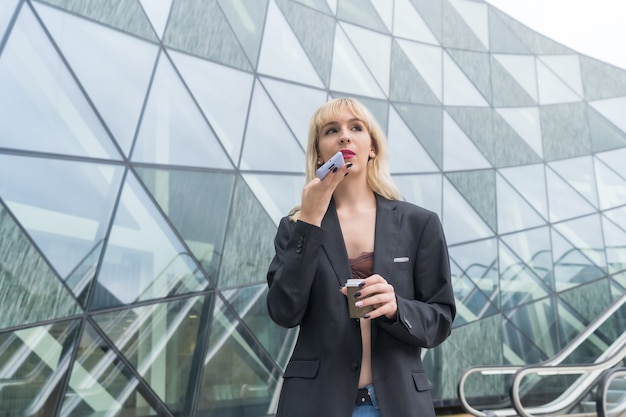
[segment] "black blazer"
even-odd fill
[[[339,291],[351,274],[348,257],[334,204],[332,200],[320,228],[301,221],[293,222],[286,217],[281,220],[275,240],[276,253],[269,267],[267,303],[270,316],[277,324],[289,328],[300,325],[297,343],[283,376],[283,384],[277,412],[277,417],[350,417],[355,403],[361,357],[360,329],[357,321],[349,317],[346,297]],[[439,217],[434,213],[404,201],[390,201],[376,194],[377,205],[373,270],[392,284],[396,292],[398,309],[396,322],[381,318],[372,320],[372,364],[373,382],[382,414],[386,417],[401,417],[406,416],[435,417],[430,388],[421,360],[421,349],[437,346],[450,334],[455,311],[447,248]]]

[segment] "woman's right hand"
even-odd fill
[[[341,167],[329,172],[323,180],[316,177],[303,187],[301,202],[299,220],[306,222],[319,227],[326,212],[332,196],[337,186],[345,177],[349,173],[349,169],[352,164],[346,164]]]

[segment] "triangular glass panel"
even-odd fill
[[[604,211],[603,214],[605,216],[609,219],[619,227],[626,232],[626,207],[620,207],[618,208]]]
[[[604,163],[614,171],[622,177],[626,179],[626,164],[622,163],[626,160],[626,148],[615,150],[599,153],[595,156],[600,159]]]
[[[582,98],[579,96],[565,83],[549,68],[542,62],[538,59],[537,64],[537,76],[539,95],[539,101],[541,105],[545,105],[561,103],[582,101]]]
[[[602,279],[573,288],[559,294],[559,316],[561,323],[561,331],[563,343],[567,344],[586,329],[592,321],[600,316],[611,303],[610,282],[606,279]],[[593,363],[601,353],[606,351],[608,347],[604,340],[601,329],[608,324],[613,324],[609,320],[582,343],[565,361],[570,364]],[[591,357],[587,355],[595,350],[595,355]]]
[[[549,297],[517,308],[508,313],[506,318],[515,325],[519,332],[516,336],[507,338],[507,343],[511,343],[510,348],[523,358],[525,364],[532,363],[538,363],[554,356],[564,347],[559,344],[559,324],[557,312],[558,297]],[[538,357],[534,356],[537,354],[541,355]]]
[[[418,11],[411,5],[409,0],[396,0],[394,10],[394,26],[393,35],[397,37],[429,44],[434,45],[439,45],[439,42]]]
[[[60,415],[71,417],[77,417],[85,415],[109,415],[113,417],[122,417],[128,415],[139,415],[147,417],[155,417],[165,415],[162,406],[151,395],[143,384],[120,359],[111,347],[91,324],[87,322],[77,349],[78,354],[73,364],[68,386],[62,404]]]
[[[345,32],[374,77],[386,96],[389,92],[390,66],[391,60],[391,37],[352,25],[348,24],[340,24]],[[360,94],[371,95],[367,93],[367,90],[363,90]]]
[[[354,48],[341,26],[335,32],[335,41],[333,49],[333,60],[331,80],[330,86],[333,90],[379,98],[386,98],[385,94],[359,54]]]
[[[485,50],[489,49],[489,36],[488,13],[488,5],[477,2],[462,0],[450,0],[451,4],[465,21],[469,27],[478,38]]]
[[[204,303],[212,304],[211,299],[215,296],[210,294],[205,302],[204,297],[192,297],[106,313],[93,316],[93,320],[106,336],[125,357],[133,367],[174,414],[183,413],[185,404],[185,396],[180,394],[192,389],[189,385],[191,372],[195,372],[192,361],[202,343],[199,333],[210,319]],[[163,377],[163,370],[175,370],[176,384],[169,384]]]
[[[118,166],[4,155],[0,155],[0,178],[12,178],[11,181],[0,181],[0,194],[7,205],[51,264],[77,298],[88,292],[93,280],[113,209],[119,190],[123,169]]]
[[[418,12],[421,17],[427,25],[439,42],[443,39],[443,2],[427,0],[410,0],[412,4]],[[398,3],[396,1],[396,9]]]
[[[544,225],[547,223],[534,209],[501,175],[497,175],[496,181],[497,193],[497,216],[498,230],[499,234],[507,233]]]
[[[492,237],[494,233],[463,197],[447,179],[444,179],[443,190],[443,224],[448,244],[454,244]]]
[[[578,192],[588,201],[598,208],[598,201],[597,196],[598,192],[595,185],[596,183],[594,172],[594,164],[591,156],[582,157],[569,159],[552,162],[547,164],[564,179]]]
[[[278,226],[280,219],[288,214],[295,206],[300,204],[300,197],[305,184],[303,175],[290,175],[244,174],[243,177],[248,186],[274,223]]]
[[[334,37],[337,25],[337,21],[334,16],[330,16],[326,13],[321,13],[308,7],[303,6],[291,0],[276,0],[277,3],[298,40],[314,66],[325,85],[328,86],[330,82]],[[328,9],[327,5],[324,9]]]
[[[175,65],[219,140],[230,156],[233,161],[237,161],[240,155],[243,136],[254,79],[252,74],[234,69],[174,51],[168,51]]]
[[[147,16],[159,39],[163,38],[164,33],[172,3],[173,0],[168,0],[156,2],[148,0],[139,0]]]
[[[439,106],[424,106],[401,103],[394,103],[393,106],[413,133],[418,139],[431,158],[441,170],[443,166],[443,109]]]
[[[601,61],[582,55],[580,55],[580,60],[582,79],[584,87],[586,100],[599,100],[622,96],[626,95],[626,70],[616,67]]]
[[[271,101],[271,99],[258,81],[255,86],[253,95],[240,164],[240,169],[298,173],[304,172],[305,166],[305,159],[303,149],[286,124],[282,116]]]
[[[502,345],[503,362],[506,364],[520,365],[522,366],[531,363],[539,363],[548,359],[549,357],[536,346],[533,340],[526,335],[515,325],[509,320],[503,319],[502,329],[504,342]],[[504,392],[503,395],[508,395],[508,392]]]
[[[595,152],[601,152],[618,148],[626,148],[626,133],[620,129],[591,107],[587,105],[587,113],[592,144],[592,150]]]
[[[526,26],[517,21],[511,17],[501,12],[494,9],[494,11],[499,17],[511,30],[515,37],[519,39],[522,43],[528,47],[532,54],[537,55],[547,55],[570,54],[575,52],[572,50],[530,29]]]
[[[550,235],[550,229],[546,226],[511,234],[501,236],[501,239],[529,269],[550,287],[554,285],[552,281],[553,268]]]
[[[492,53],[519,54],[531,54],[531,52],[526,45],[522,42],[520,40],[507,24],[499,17],[503,15],[490,5],[489,8],[489,17],[490,49]]]
[[[133,174],[129,172],[122,190],[117,210],[107,243],[97,284],[90,302],[90,309],[94,310],[199,291],[206,290],[209,284],[189,250],[181,243],[178,236],[165,219]]]
[[[539,111],[539,107],[524,107],[520,108],[499,108],[495,109],[497,112],[515,131],[539,157],[543,157],[543,152]]]
[[[548,219],[548,210],[545,171],[545,166],[541,164],[530,165],[500,169],[499,172],[515,189],[518,193],[524,197],[531,205],[544,219]]]
[[[394,3],[387,0],[370,0],[371,4],[376,10],[379,17],[384,23],[388,33],[392,32],[393,23]]]
[[[500,64],[496,58],[492,55],[491,62],[492,105],[496,107],[530,107],[538,105],[537,100],[532,98],[520,84],[513,77],[504,66]]]
[[[478,318],[485,315],[487,310],[499,305],[499,290],[498,259],[496,239],[486,239],[480,241],[462,245],[456,245],[449,248],[451,261],[451,264],[458,268],[457,275],[460,277],[466,277],[470,280],[472,285],[459,288],[454,286],[456,296],[458,300],[462,300],[472,298],[476,292],[482,293],[488,303],[482,307],[475,305],[470,309],[474,312],[481,311],[481,314],[476,314]],[[488,304],[491,304],[488,309]]]
[[[137,172],[157,203],[173,225],[211,280],[217,282],[218,269],[222,258],[224,237],[235,180],[235,173],[211,172],[196,172],[188,170],[170,170],[142,168],[136,168]],[[210,190],[210,192],[203,193],[199,190]]]
[[[0,40],[4,38],[4,33],[9,25],[13,15],[16,11],[17,6],[20,0],[6,0],[0,3]]]
[[[443,20],[444,28],[443,37],[443,45],[448,48],[453,48],[467,50],[472,50],[486,52],[487,48],[479,39],[474,31],[469,27],[468,23],[460,14],[459,7],[453,7],[450,1],[443,1]],[[488,35],[487,25],[486,4],[485,6],[485,14],[484,18],[485,30],[485,35]],[[462,10],[463,3],[471,3],[458,1],[457,2]],[[465,13],[471,12],[469,8],[462,11]],[[476,5],[478,3],[472,3]]]
[[[338,19],[348,22],[354,23],[364,27],[372,29],[381,32],[386,33],[386,28],[376,10],[372,5],[369,0],[339,0],[336,14]]]
[[[477,170],[458,172],[450,172],[445,175],[454,185],[482,218],[494,231],[497,230],[496,223],[496,190],[495,173],[493,169],[487,170]]]
[[[300,3],[309,7],[320,11],[326,14],[336,14],[336,0],[334,0],[334,6],[331,11],[330,3],[331,5],[331,1],[319,0],[295,0],[295,2]]]
[[[165,46],[203,58],[247,71],[252,71],[253,67],[226,17],[217,1],[192,0],[183,2],[173,1],[163,42]]]
[[[542,277],[536,274],[535,269],[526,264],[518,255],[502,241],[500,241],[498,250],[499,256],[499,266],[500,290],[502,309],[510,309],[529,302],[543,298],[548,296],[552,289],[553,285],[551,274],[545,275],[545,271],[541,271]]]
[[[268,5],[268,0],[259,0],[245,3],[245,9],[242,5],[230,0],[217,0],[219,5],[234,33],[253,66],[256,66],[257,61],[261,44],[261,38]]]
[[[548,197],[550,217],[550,222],[557,222],[563,220],[569,219],[597,211],[595,208],[553,170],[547,167],[546,172],[547,193]]]
[[[89,102],[33,15],[29,7],[23,7],[0,55],[0,147],[108,159],[120,159],[120,154]]]
[[[166,54],[162,53],[154,77],[140,126],[137,135],[137,140],[132,152],[132,160],[136,162],[142,162],[186,166],[191,166],[232,169],[233,166],[196,103],[191,96],[175,70]]]
[[[441,102],[443,98],[442,90],[443,88],[443,71],[442,48],[437,46],[424,45],[424,44],[397,39],[396,42],[402,49],[412,64],[421,75],[437,98]]]
[[[445,50],[455,62],[462,70],[467,77],[488,101],[492,101],[491,78],[491,73],[490,54],[481,52],[452,49]]]
[[[86,20],[50,7],[35,3],[37,11],[84,88],[124,153],[128,155],[137,126],[158,52],[158,46],[100,25],[96,25]]]
[[[626,239],[626,222],[622,221],[621,225],[610,219],[620,216],[624,216],[624,208],[605,212],[605,216],[602,216],[603,235],[608,267],[608,273],[613,274],[617,272],[626,270],[626,249],[624,251]]]
[[[326,0],[327,3],[333,14],[336,14],[337,10],[337,4],[338,0]]]
[[[544,157],[547,161],[591,154],[591,137],[586,116],[586,104],[581,102],[577,103],[559,104],[547,106],[540,106],[540,111],[543,141]],[[562,139],[567,137],[567,142]]]
[[[0,203],[0,257],[2,264],[0,271],[0,300],[2,300],[2,315],[0,315],[0,329],[75,315],[83,312],[79,305],[24,232],[19,227],[14,219]]]
[[[262,347],[258,341],[238,319],[231,309],[220,297],[216,299],[215,307],[213,312],[207,351],[202,365],[204,369],[200,373],[202,377],[199,388],[203,394],[203,400],[198,402],[197,411],[198,415],[220,415],[226,407],[233,407],[233,402],[237,404],[237,415],[256,415],[270,409],[280,379],[281,373],[271,357]],[[288,338],[282,350],[290,351],[292,341]],[[242,401],[248,398],[253,398],[252,402]]]
[[[450,106],[480,106],[489,107],[489,104],[464,73],[456,64],[447,53],[444,53],[443,60],[443,104]]]
[[[3,380],[3,396],[2,411],[5,416],[31,416],[35,417],[54,416],[67,375],[71,361],[70,357],[76,344],[76,336],[78,325],[78,320],[73,320],[36,327],[26,328],[11,332],[0,333],[0,346],[2,346]]]
[[[443,213],[442,208],[442,174],[427,174],[423,175],[393,175],[394,183],[398,186],[403,198],[407,201],[425,208],[438,214],[441,219]]]
[[[435,105],[441,105],[441,101],[435,94],[413,64],[407,55],[399,45],[396,38],[392,43],[391,69],[392,73],[390,79],[390,99],[397,101]]]
[[[619,97],[621,98],[616,98],[591,102],[589,104],[596,110],[609,120],[616,126],[624,132],[626,132],[626,121],[624,117],[626,106],[626,97]]]
[[[44,2],[86,17],[90,20],[96,21],[154,42],[158,41],[157,37],[148,18],[145,14],[139,1],[137,0],[119,0],[111,4],[97,2],[93,3],[71,1],[65,0],[43,0]]]
[[[266,90],[287,124],[298,140],[303,150],[307,148],[309,129],[309,123],[312,116],[319,107],[327,101],[327,93],[324,91],[269,78],[261,77],[261,81]]]
[[[534,101],[538,102],[539,99],[537,89],[537,83],[536,58],[532,56],[518,55],[494,54],[493,56],[506,70],[529,95]]]
[[[258,73],[317,87],[324,88],[323,83],[302,46],[282,14],[274,2],[270,2],[268,10],[258,66]]]
[[[557,224],[552,230],[551,236],[552,244],[555,282],[557,291],[562,291],[599,278],[605,276],[606,264],[603,243],[601,237],[590,236],[589,230],[602,230],[599,215],[594,215],[572,221]],[[589,229],[588,225],[595,228]]]
[[[476,169],[492,168],[492,166],[482,153],[463,131],[446,110],[443,117],[443,167],[444,171],[458,171]]]
[[[626,204],[626,179],[622,176],[619,175],[613,170],[596,158],[595,165],[595,175],[597,182],[600,205],[601,210],[605,210]],[[624,165],[624,160],[622,160],[620,164]]]
[[[265,283],[267,269],[275,253],[273,238],[276,234],[276,224],[272,220],[256,196],[257,189],[251,191],[242,179],[238,178],[236,182],[234,196],[224,244],[224,254],[220,268],[219,288],[234,287],[252,284]],[[288,193],[281,189],[276,195],[284,196]],[[298,193],[295,197],[301,195],[301,188]],[[294,188],[296,184],[288,184]],[[282,216],[288,215],[285,211]]]
[[[407,126],[403,121],[395,110],[391,107],[390,111],[389,128],[388,138],[389,136],[390,166],[391,173],[410,173],[439,172],[439,169]]]
[[[498,312],[497,308],[468,276],[464,275],[456,266],[451,259],[451,275],[453,288],[455,293],[456,315],[454,321],[454,326],[464,325],[468,323],[474,322],[486,316],[490,316]]]
[[[286,329],[277,325],[269,318],[267,310],[266,299],[268,287],[266,283],[263,284],[236,289],[222,291],[224,298],[231,306],[239,317],[252,332],[281,369],[285,369],[287,363],[298,333],[296,328]]]
[[[584,95],[580,65],[579,55],[575,54],[570,55],[543,55],[538,57],[540,61],[546,65],[552,71],[579,96],[578,100],[585,96]]]

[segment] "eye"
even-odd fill
[[[328,135],[333,134],[337,132],[337,129],[333,127],[331,128],[330,128],[325,131],[325,135]]]
[[[352,128],[353,131],[362,131],[363,129],[363,127],[359,124],[355,124]]]

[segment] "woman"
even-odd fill
[[[298,341],[285,371],[277,417],[421,416],[434,417],[434,409],[421,359],[421,349],[438,346],[450,333],[455,311],[446,242],[436,213],[400,200],[400,193],[392,182],[388,169],[386,140],[379,126],[366,108],[354,99],[340,98],[325,103],[312,117],[307,148],[306,184],[302,192],[301,205],[281,220],[275,240],[276,253],[267,275],[269,288],[267,299],[269,314],[277,324],[288,328],[299,326]],[[338,151],[342,151],[346,164],[333,169],[322,181],[315,176],[315,170]],[[374,310],[355,320],[349,318],[347,302],[361,306],[374,306]],[[349,278],[363,278],[356,298],[348,299],[345,284]]]

